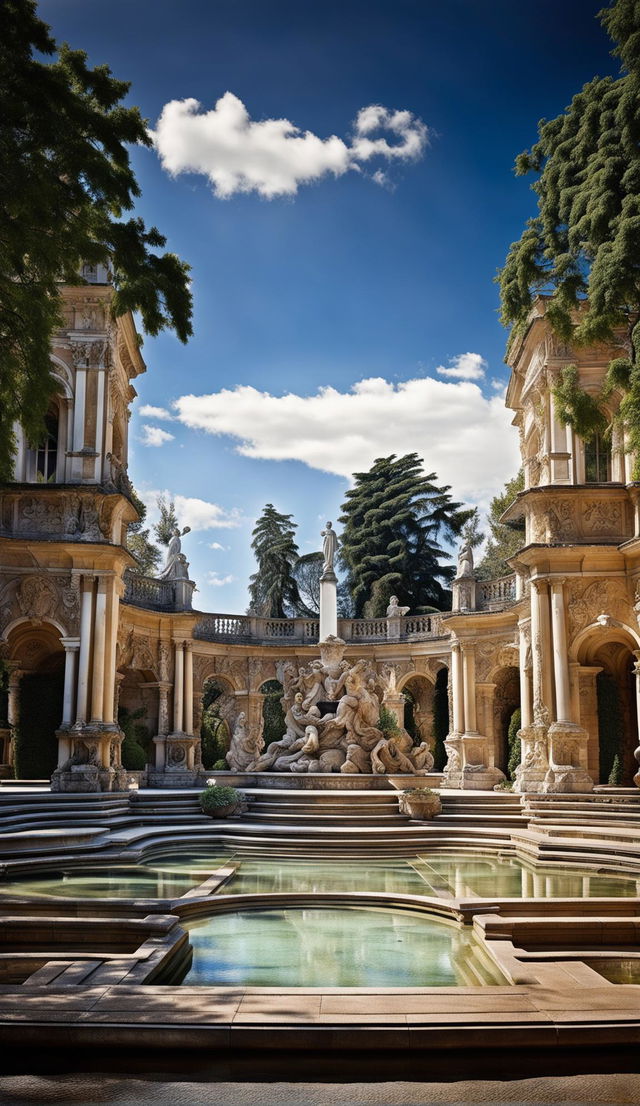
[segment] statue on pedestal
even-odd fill
[[[321,532],[323,539],[323,554],[324,558],[323,573],[334,573],[334,561],[338,543],[337,535],[333,529],[331,521],[327,521],[326,529]]]
[[[158,576],[159,580],[184,579],[188,579],[188,563],[185,556],[181,551],[181,537],[190,532],[191,528],[186,525],[181,532],[177,527],[173,530],[173,535],[168,545],[165,566]]]

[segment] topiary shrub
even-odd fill
[[[262,712],[264,721],[263,732],[265,747],[272,742],[281,740],[286,731],[287,727],[281,701],[284,691],[283,685],[277,680],[269,680],[264,683],[260,689],[264,695]]]
[[[123,707],[118,709],[118,723],[124,735],[124,740],[121,747],[122,766],[129,771],[141,771],[147,766],[148,754],[144,744],[149,741],[150,735],[147,727],[140,723],[139,719],[145,715],[144,707],[132,712]]]
[[[608,779],[608,785],[620,786],[622,784],[623,776],[623,767],[621,758],[618,752],[616,753],[613,762],[611,770]]]
[[[211,766],[213,770],[220,771],[229,770],[228,765],[226,759],[223,758],[218,760]]]
[[[387,708],[382,705],[378,720],[378,727],[386,738],[388,738],[400,732],[399,726],[395,715]]]
[[[210,785],[201,793],[199,798],[202,811],[210,817],[225,817],[235,812],[242,803],[244,798],[238,790],[230,786]]]

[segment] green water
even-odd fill
[[[235,875],[219,889],[222,894],[267,893],[379,892],[415,894],[441,898],[490,898],[625,897],[640,895],[640,878],[606,872],[535,865],[513,858],[466,853],[454,854],[437,853],[411,858],[361,861],[245,858],[218,849],[214,854],[204,849],[182,853],[175,851],[142,864],[116,867],[90,867],[0,883],[0,894],[20,896],[51,896],[105,898],[176,898],[205,881],[213,871],[223,866],[238,866]]]
[[[303,909],[241,911],[212,917],[186,925],[193,950],[192,966],[182,983],[186,985],[224,985],[302,987],[411,987],[476,986],[505,983],[504,979],[471,936],[441,921],[408,911],[358,908],[307,908]]]
[[[590,967],[609,982],[616,984],[640,984],[640,958],[621,958],[584,960]]]

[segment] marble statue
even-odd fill
[[[262,743],[262,738],[260,734],[253,734],[248,730],[245,712],[240,712],[237,718],[232,735],[230,747],[226,755],[227,762],[231,771],[245,772],[255,760]]]
[[[191,527],[185,526],[182,531],[176,527],[173,531],[173,535],[167,548],[167,552],[166,561],[163,569],[159,574],[158,579],[163,580],[188,578],[188,564],[185,556],[181,551],[181,537],[190,532]]]
[[[328,572],[333,572],[334,568],[334,562],[338,541],[337,536],[332,527],[332,524],[329,520],[326,525],[326,529],[321,532],[323,539],[323,554],[324,558],[323,573]]]
[[[461,547],[458,557],[457,578],[466,577],[473,577],[474,573],[474,561],[472,548],[467,541]]]
[[[389,605],[386,612],[386,618],[392,618],[403,617],[409,612],[410,608],[407,606],[400,606],[398,597],[393,594],[390,598]]]

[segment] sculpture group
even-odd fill
[[[409,734],[401,727],[384,733],[379,724],[384,692],[379,677],[368,660],[361,659],[352,664],[343,658],[345,644],[335,637],[320,644],[321,658],[313,660],[306,666],[297,666],[288,660],[278,666],[278,676],[283,688],[282,705],[285,716],[286,733],[265,748],[262,735],[249,733],[243,713],[236,722],[227,759],[230,768],[235,771],[256,772],[331,773],[427,773],[433,766],[433,759],[426,741],[415,747]]]

